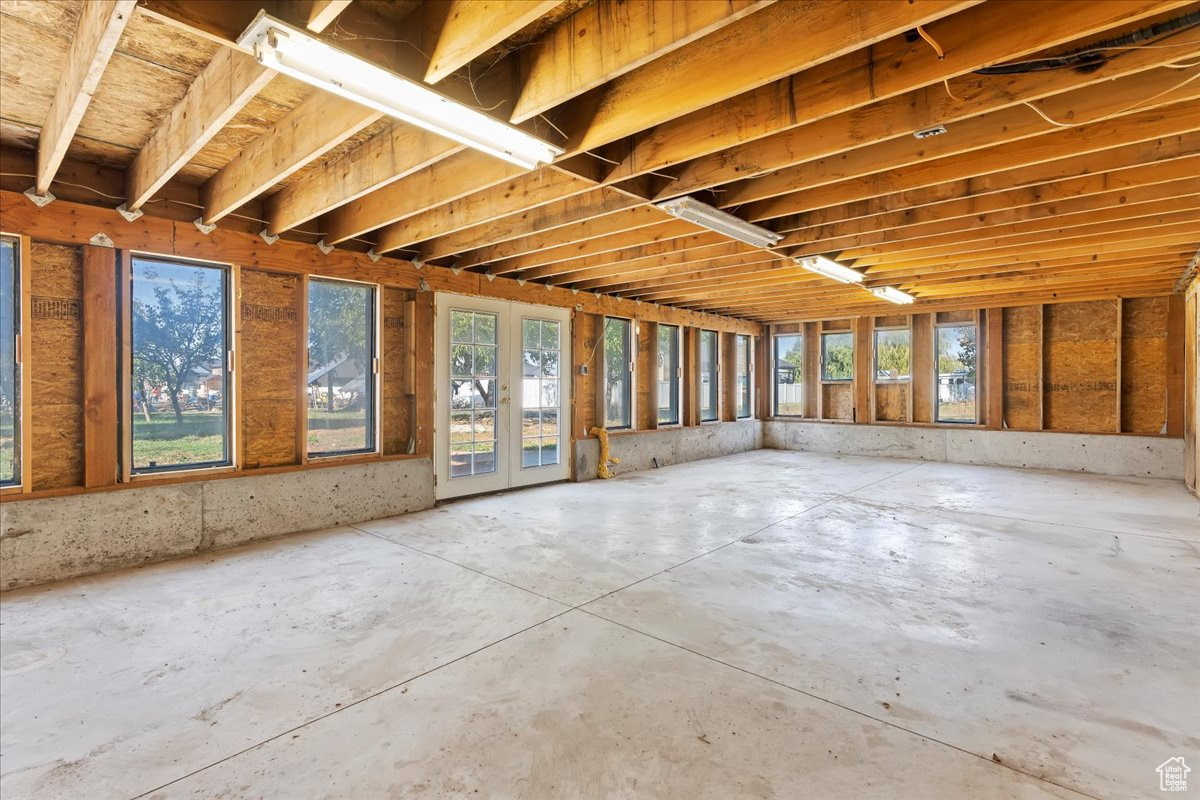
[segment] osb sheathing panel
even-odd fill
[[[822,408],[822,418],[836,420],[852,420],[854,416],[854,407],[853,385],[850,383],[822,384],[823,401]]]
[[[1088,432],[1113,432],[1117,430],[1116,409],[1117,383],[1117,300],[1049,305],[1045,307],[1044,411],[1047,429]]]
[[[412,429],[412,397],[406,393],[410,381],[407,375],[411,367],[406,332],[409,319],[411,291],[388,287],[383,290],[381,346],[382,382],[381,386],[382,404],[381,435],[382,449],[385,454],[399,454],[408,452],[408,445]]]
[[[1004,419],[1009,428],[1038,430],[1041,425],[1041,306],[1023,306],[1003,309],[1003,389]]]
[[[902,383],[875,384],[875,399],[874,418],[878,421],[894,421],[903,422],[908,421],[909,383]]]
[[[1165,297],[1126,299],[1122,306],[1121,423],[1123,432],[1150,434],[1160,434],[1166,421],[1167,373],[1167,337],[1169,298]]]
[[[78,248],[38,243],[31,245],[31,362],[30,369],[32,433],[31,450],[32,489],[39,490],[83,485],[82,348],[82,286],[81,255]]]
[[[301,380],[298,371],[300,281],[298,277],[244,269],[241,274],[240,331],[240,361],[243,372],[241,401],[244,467],[249,468],[296,464],[298,403],[297,388]]]

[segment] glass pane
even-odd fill
[[[482,408],[495,409],[498,403],[497,390],[497,381],[494,379],[476,379],[473,383],[473,399],[475,408]]]
[[[454,343],[471,343],[473,340],[473,320],[474,316],[473,312],[465,311],[451,310],[451,337],[450,341]]]
[[[497,317],[495,314],[475,313],[474,318],[475,343],[480,344],[496,344]]]
[[[972,325],[938,326],[936,340],[938,379],[937,421],[974,423],[976,419],[976,382],[977,378],[976,359],[976,327]]]
[[[679,420],[679,327],[660,324],[658,328],[657,377],[657,416],[659,424],[677,424]]]
[[[496,368],[496,347],[484,346],[476,346],[474,349],[474,375],[479,376],[489,376],[494,377],[497,375]]]
[[[623,428],[631,426],[632,414],[631,373],[630,369],[632,337],[631,321],[617,318],[606,318],[604,330],[605,402],[605,426],[611,428]]]
[[[496,411],[477,411],[474,415],[472,430],[474,435],[475,443],[491,441],[495,441],[495,429]]]
[[[451,374],[456,377],[468,377],[472,375],[474,371],[474,359],[473,355],[474,349],[470,344],[453,344],[451,347]]]
[[[718,347],[717,333],[710,331],[701,331],[700,338],[700,417],[702,421],[712,421],[717,419],[719,406]]]
[[[495,452],[495,442],[477,442],[474,444],[473,474],[491,473],[496,471]]]
[[[803,339],[801,335],[775,336],[775,360],[774,390],[775,414],[779,416],[803,416]]]
[[[143,471],[228,464],[227,439],[227,271],[221,268],[135,258],[132,267],[132,470]]]
[[[557,377],[559,374],[559,369],[560,353],[556,350],[547,350],[542,352],[541,365],[541,375],[547,377]]]
[[[875,365],[877,381],[890,381],[909,380],[911,376],[911,334],[909,330],[875,330]]]
[[[548,350],[560,350],[560,323],[556,321],[544,320],[541,322],[542,328],[542,339],[541,348]]]
[[[19,330],[19,290],[20,284],[18,258],[19,251],[18,240],[3,237],[0,241],[0,486],[20,483],[20,472],[18,447],[20,424],[20,376],[16,356],[16,337]]]
[[[450,439],[451,443],[471,442],[473,438],[473,416],[471,412],[452,412],[450,419]]]
[[[541,464],[545,466],[559,463],[558,452],[558,440],[554,438],[543,438],[541,441]]]
[[[845,333],[830,333],[822,334],[822,381],[852,381],[854,364],[853,333]]]
[[[522,425],[521,434],[522,438],[538,437],[541,433],[540,428],[541,412],[537,410],[524,410],[522,413]]]
[[[541,417],[541,425],[540,432],[543,437],[558,437],[558,410],[543,410]]]
[[[555,408],[559,406],[559,385],[557,380],[543,380],[541,386],[541,406]]]
[[[466,444],[452,444],[450,455],[450,477],[461,477],[470,475],[472,468],[472,445],[468,443]]]
[[[308,303],[308,370],[307,381],[308,453],[314,455],[369,451],[374,449],[374,376],[372,367],[374,332],[373,321],[374,289],[369,285],[310,279]]]
[[[522,346],[526,349],[538,349],[540,346],[541,334],[541,326],[539,321],[534,319],[524,319],[522,325]]]
[[[473,404],[472,400],[474,392],[474,386],[473,381],[469,380],[451,380],[451,408],[471,408]]]

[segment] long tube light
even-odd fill
[[[795,259],[798,264],[805,269],[843,283],[861,283],[865,277],[863,273],[838,263],[824,256],[814,256]]]
[[[447,97],[419,83],[391,72],[333,46],[277,19],[262,13],[238,40],[240,46],[253,51],[255,58],[264,66],[422,128],[530,170],[549,162],[564,151],[521,130]]]
[[[911,295],[901,290],[888,286],[869,288],[870,292],[881,299],[898,304],[912,304],[916,299]]]
[[[674,216],[753,246],[764,248],[774,246],[782,239],[783,235],[745,221],[735,216],[688,196],[655,203],[656,207]]]

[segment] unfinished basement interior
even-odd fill
[[[1200,409],[1200,2],[1121,0],[0,0],[0,794],[6,800],[524,798],[1120,800],[1200,793]]]

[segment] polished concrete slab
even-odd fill
[[[447,504],[434,510],[4,595],[0,612],[0,795],[9,798],[676,797],[697,798],[1041,798],[1154,796],[1160,762],[1200,752],[1200,652],[1194,584],[1200,545],[1197,503],[1179,483],[763,450],[578,485],[558,485]]]

